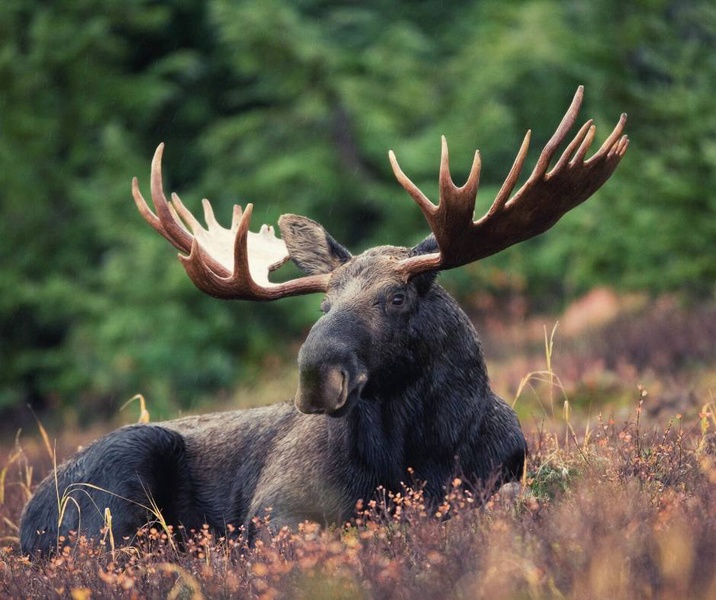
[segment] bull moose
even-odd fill
[[[432,233],[414,248],[379,246],[354,256],[310,218],[288,214],[279,218],[280,238],[266,225],[257,234],[248,230],[253,205],[235,206],[230,230],[218,225],[209,202],[204,199],[205,229],[174,194],[169,202],[163,192],[161,164],[164,145],[158,146],[151,166],[151,192],[155,213],[148,207],[134,178],[131,190],[140,213],[152,227],[182,252],[179,257],[192,282],[202,291],[218,298],[267,301],[300,294],[323,293],[322,315],[312,327],[298,354],[299,385],[293,402],[120,428],[81,450],[42,481],[22,513],[20,538],[23,553],[50,554],[71,531],[98,538],[109,507],[114,538],[128,540],[160,510],[165,521],[191,529],[207,525],[216,530],[249,530],[254,516],[263,516],[269,508],[273,526],[292,526],[307,519],[328,525],[350,519],[358,500],[369,500],[378,486],[397,491],[410,478],[423,482],[427,501],[442,499],[448,483],[457,472],[470,482],[494,485],[521,477],[527,446],[514,410],[491,391],[479,337],[465,313],[436,281],[437,273],[475,261],[544,232],[568,211],[587,199],[610,177],[628,147],[624,114],[599,150],[590,159],[584,159],[596,133],[592,120],[585,123],[551,169],[550,163],[577,117],[584,91],[580,85],[569,108],[526,182],[513,194],[530,143],[528,130],[510,172],[485,216],[473,220],[481,163],[477,151],[466,184],[458,188],[451,179],[446,140],[442,138],[438,205],[433,204],[401,170],[392,151],[388,154],[395,176],[423,212]],[[306,276],[280,283],[269,282],[268,274],[290,259]]]

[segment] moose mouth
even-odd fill
[[[367,373],[360,372],[353,376],[346,369],[332,365],[313,370],[302,370],[300,375],[299,384],[295,399],[295,404],[298,411],[307,414],[325,414],[337,417],[345,415],[360,397],[363,388],[367,380]]]

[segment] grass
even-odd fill
[[[645,372],[651,384],[641,387],[617,361],[600,363],[602,371],[613,369],[610,381],[622,381],[616,393],[607,395],[601,387],[594,394],[606,396],[601,407],[571,402],[573,392],[580,393],[587,373],[602,373],[590,365],[581,376],[557,374],[563,363],[586,365],[588,360],[572,351],[566,362],[556,349],[560,340],[553,329],[539,331],[541,351],[516,390],[504,395],[515,399],[531,447],[522,488],[512,486],[486,498],[454,479],[437,511],[427,511],[419,485],[396,493],[378,489],[376,497],[358,505],[353,521],[324,531],[306,523],[297,530],[261,535],[251,550],[234,537],[205,529],[190,533],[183,547],[172,543],[172,526],[159,521],[137,532],[136,544],[129,548],[108,537],[105,544],[82,539],[51,559],[31,562],[18,552],[17,529],[20,512],[40,474],[51,471],[54,456],[69,456],[77,446],[76,433],[67,432],[51,447],[46,432],[37,439],[18,437],[10,447],[0,447],[0,598],[314,598],[436,598],[457,600],[479,598],[607,598],[611,600],[650,598],[716,598],[716,400],[712,388],[695,385],[679,405],[670,403],[670,387],[684,381],[682,372],[664,372],[668,385]],[[621,327],[620,353],[641,357],[646,350],[632,350]],[[144,400],[138,397],[142,421],[149,417]],[[647,315],[644,321],[653,337],[654,316]],[[107,514],[107,536],[111,536],[111,514]],[[709,328],[689,328],[692,336]]]
[[[526,488],[507,490],[485,500],[455,480],[435,514],[427,513],[420,489],[405,488],[398,494],[380,490],[376,498],[359,507],[354,522],[325,531],[307,523],[297,531],[286,530],[261,538],[253,549],[208,529],[194,532],[184,548],[177,548],[162,527],[154,526],[139,532],[136,547],[110,549],[83,539],[50,560],[31,562],[19,555],[9,523],[16,523],[25,495],[21,486],[9,486],[1,510],[5,523],[4,545],[0,550],[0,597],[28,597],[325,598],[716,598],[716,574],[712,568],[716,554],[716,411],[709,401],[691,425],[676,417],[661,428],[645,428],[639,404],[647,401],[639,390],[629,421],[598,420],[586,434],[564,445],[561,434],[538,429],[531,433]]]

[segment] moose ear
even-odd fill
[[[409,250],[409,256],[419,256],[427,254],[431,254],[439,252],[439,248],[435,237],[431,234],[418,244]],[[440,271],[435,271],[429,271],[418,275],[412,279],[421,295],[427,292],[433,285]]]
[[[284,241],[288,249],[290,257],[297,266],[307,275],[322,274],[330,273],[336,268],[350,259],[351,255],[346,249],[332,238],[320,224],[306,217],[290,214],[285,214],[280,217],[278,224]]]
[[[410,250],[410,256],[417,256],[434,253],[438,253],[440,250],[433,234],[427,236],[424,240]]]

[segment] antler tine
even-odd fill
[[[150,187],[153,204],[159,221],[163,229],[163,234],[176,248],[185,252],[189,252],[192,244],[192,236],[181,223],[171,212],[169,208],[169,204],[164,193],[162,178],[162,161],[164,146],[162,142],[156,149],[151,165],[151,172]]]
[[[463,186],[459,187],[455,185],[450,174],[448,145],[445,136],[441,136],[441,161],[439,179],[439,202],[437,206],[407,177],[400,167],[393,151],[389,150],[389,158],[395,177],[402,186],[411,196],[421,209],[426,219],[431,223],[435,221],[439,215],[444,213],[449,209],[454,209],[461,214],[468,213],[472,218],[481,170],[481,159],[479,151],[476,151],[470,173],[466,182]],[[443,202],[446,197],[452,198],[448,203]]]
[[[595,137],[596,129],[591,120],[586,122],[567,146],[554,167],[548,172],[550,162],[576,121],[583,100],[584,88],[579,86],[569,107],[553,135],[544,147],[529,178],[515,193],[511,195],[527,155],[531,134],[528,130],[508,175],[487,213],[477,221],[464,220],[463,214],[469,201],[475,202],[467,197],[468,184],[459,189],[454,186],[449,175],[446,144],[443,139],[443,155],[441,159],[440,178],[441,199],[439,205],[426,217],[437,242],[439,253],[416,256],[404,260],[401,267],[408,278],[428,270],[453,268],[494,254],[509,246],[538,235],[551,227],[567,212],[585,200],[601,187],[611,175],[628,148],[628,139],[623,133],[627,115],[622,114],[618,123],[597,153],[587,160],[584,159]],[[391,152],[391,161],[399,181],[422,206],[428,200],[396,166]]]
[[[249,262],[248,243],[248,237],[250,220],[253,212],[253,203],[248,203],[243,211],[238,223],[234,245],[234,272],[233,279],[237,281],[243,278],[249,285],[253,283]]]
[[[459,187],[455,185],[450,174],[448,145],[445,136],[441,136],[441,162],[439,176],[439,201],[438,210],[444,211],[451,208],[462,214],[468,213],[471,219],[473,217],[481,169],[481,159],[479,150],[475,152],[472,166],[467,180],[463,186]]]
[[[572,158],[569,162],[570,166],[574,166],[581,162],[583,162],[586,155],[594,140],[596,133],[596,126],[592,124],[588,121],[579,133],[586,128],[586,133],[579,147]],[[574,141],[576,142],[580,137],[576,137]],[[588,123],[590,127],[586,127]]]
[[[441,159],[439,175],[439,201],[437,205],[433,204],[423,193],[404,173],[400,168],[393,150],[389,151],[389,158],[396,178],[420,207],[437,241],[440,248],[449,248],[453,242],[451,234],[464,230],[471,223],[474,216],[475,204],[481,169],[481,157],[479,151],[476,151],[468,178],[464,185],[458,187],[452,180],[449,163],[449,151],[446,137],[441,136]],[[439,266],[435,261],[435,257],[427,258],[425,264],[435,269]]]
[[[488,218],[492,215],[502,210],[509,198],[516,184],[520,174],[529,149],[531,138],[531,130],[527,130],[526,134],[513,164],[491,207],[483,218]]]
[[[584,86],[580,85],[577,90],[568,109],[562,119],[555,132],[545,146],[539,157],[534,170],[530,178],[536,178],[541,176],[545,173],[554,154],[557,150],[576,121],[583,100],[584,90]]]
[[[171,193],[171,202],[168,207],[174,211],[172,214],[176,216],[176,222],[182,227],[184,222],[189,226],[189,230],[195,235],[204,227],[201,224],[186,207],[176,193]],[[210,224],[208,220],[206,224]]]
[[[543,177],[547,171],[550,162],[552,158],[568,133],[576,121],[583,100],[584,86],[580,85],[575,94],[569,107],[551,138],[545,145],[530,176],[524,185],[522,189],[532,186],[533,182]],[[575,139],[579,138],[582,131],[581,129]]]
[[[575,164],[580,156],[583,158],[591,144],[593,140],[596,129],[593,124],[593,120],[590,119],[583,125],[564,151],[555,165],[546,176],[549,177],[554,173],[559,172],[568,163]]]
[[[616,126],[597,152],[589,159],[584,163],[587,165],[602,159],[606,156],[608,157],[613,151],[621,157],[625,151],[628,144],[628,138],[623,133],[626,125],[627,117],[627,113],[622,113]]]
[[[431,218],[438,209],[409,178],[405,174],[400,167],[393,151],[389,149],[389,160],[396,178],[401,185],[411,196],[418,205],[427,219]]]
[[[132,178],[132,194],[138,209],[143,218],[159,233],[179,250],[185,250],[182,246],[178,244],[166,230],[158,216],[152,212],[139,189],[137,177]]]
[[[202,201],[202,205],[204,212],[204,218],[206,223],[209,228],[216,227],[220,226],[217,221],[214,214],[213,209],[208,199],[204,198]],[[232,218],[232,228],[233,230],[234,223]]]
[[[132,177],[132,194],[138,210],[144,219],[159,233],[163,236],[169,239],[166,234],[157,216],[150,209],[139,189],[138,181],[137,177]]]
[[[160,143],[152,160],[151,177],[151,191],[156,214],[150,209],[139,190],[137,178],[133,178],[132,191],[138,210],[151,226],[183,253],[179,257],[190,278],[201,291],[216,297],[226,299],[271,300],[283,297],[325,291],[329,275],[318,275],[300,278],[277,284],[268,281],[268,273],[284,263],[289,258],[285,243],[273,235],[273,228],[263,226],[259,235],[249,231],[253,206],[249,203],[244,210],[234,205],[231,229],[224,228],[217,221],[210,203],[206,199],[202,200],[206,229],[193,215],[175,193],[169,202],[163,191],[161,164],[164,146]]]
[[[621,158],[626,151],[629,145],[629,141],[628,136],[624,135],[613,148],[609,154],[610,159],[613,154],[617,154]],[[623,116],[626,117],[626,114]]]

